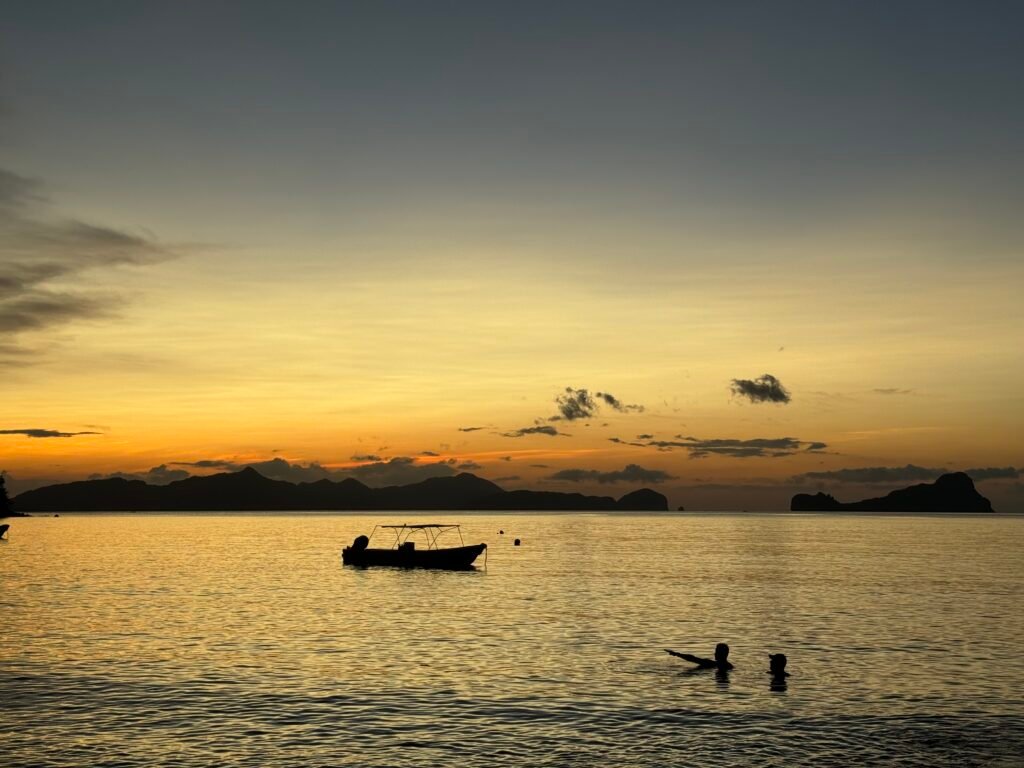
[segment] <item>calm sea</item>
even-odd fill
[[[79,515],[11,520],[10,540],[0,543],[0,764],[6,766],[891,766],[1024,766],[1024,517],[794,515],[396,515]],[[466,542],[488,542],[486,570],[454,573],[342,567],[339,549],[378,522],[436,522],[461,522]],[[709,656],[720,640],[732,646],[733,673],[693,672],[663,647]],[[766,653],[785,652],[791,674],[785,690],[772,690]]]

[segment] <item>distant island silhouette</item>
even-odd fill
[[[893,491],[885,496],[847,503],[838,502],[833,496],[820,492],[816,494],[797,494],[792,498],[790,511],[864,511],[887,512],[965,512],[990,513],[994,511],[989,500],[976,491],[973,480],[965,473],[958,472],[941,475],[934,483],[917,485]]]
[[[469,473],[428,479],[411,485],[372,488],[352,478],[336,482],[328,480],[299,484],[266,478],[252,467],[237,472],[191,477],[164,485],[151,485],[139,480],[112,478],[57,484],[23,492],[13,500],[21,512],[106,511],[274,511],[327,510],[371,511],[414,510],[595,511],[668,511],[668,501],[664,495],[646,488],[629,493],[620,498],[542,491],[506,491],[494,483]]]

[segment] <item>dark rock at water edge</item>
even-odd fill
[[[6,479],[1,471],[0,473],[0,519],[11,517],[27,517],[30,515],[14,510],[7,495],[6,484]]]
[[[627,494],[620,498],[617,504],[618,509],[624,511],[668,511],[668,500],[664,495],[651,489],[643,488]]]
[[[466,473],[450,477],[431,478],[411,485],[371,488],[352,478],[336,482],[328,480],[299,484],[269,479],[251,468],[238,472],[188,478],[162,486],[150,485],[142,481],[119,478],[83,481],[47,486],[22,493],[15,500],[20,510],[42,512],[65,511],[288,511],[311,510],[475,510],[578,511],[667,511],[667,499],[659,493],[644,488],[626,495],[619,500],[572,493],[520,491],[508,492],[488,480]]]
[[[847,503],[840,502],[830,495],[824,493],[795,495],[791,502],[791,511],[865,511],[888,512],[961,512],[990,513],[994,511],[989,500],[977,492],[971,479],[966,473],[957,472],[943,475],[933,483],[916,485],[894,491],[882,497]]]

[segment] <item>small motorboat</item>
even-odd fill
[[[459,525],[445,524],[405,524],[401,525],[376,525],[370,536],[359,535],[353,543],[342,550],[343,564],[361,566],[393,566],[407,568],[426,568],[452,570],[469,570],[477,557],[486,550],[486,543],[465,546]],[[379,530],[393,532],[395,536],[394,544],[388,548],[369,548],[370,541]],[[452,547],[438,547],[438,540],[442,535],[453,531],[457,532],[462,546]],[[423,548],[417,548],[415,541],[411,540],[417,534],[425,539]]]
[[[5,534],[9,530],[10,526],[9,524],[0,524],[0,538],[4,538]]]

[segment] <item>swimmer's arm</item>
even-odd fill
[[[664,649],[667,653],[671,655],[692,663],[697,664],[703,667],[711,667],[718,665],[712,660],[700,658],[689,654],[680,653],[669,649]]]

